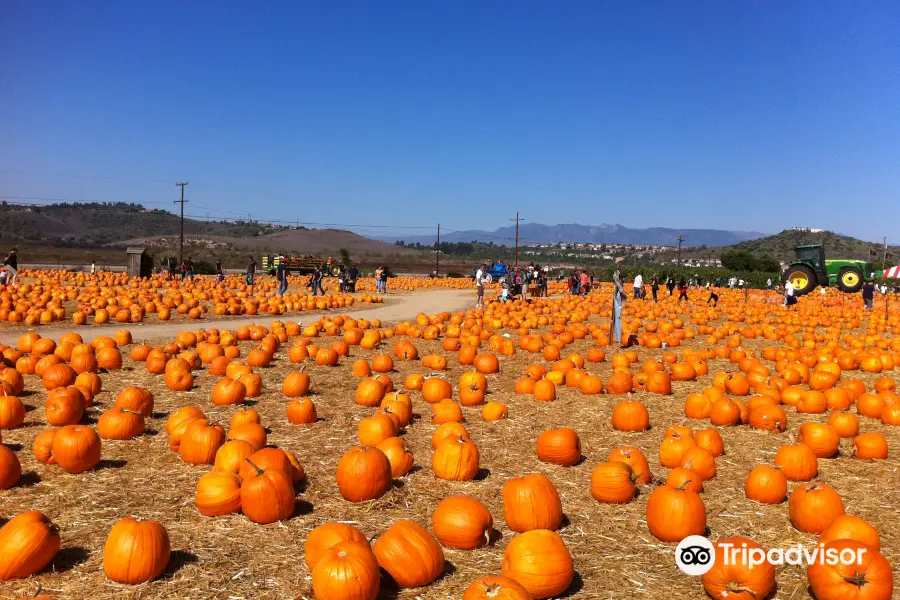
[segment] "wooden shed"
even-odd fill
[[[152,275],[153,265],[153,258],[144,247],[128,247],[126,250],[126,267],[129,277],[136,277],[147,278]]]

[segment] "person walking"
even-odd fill
[[[673,277],[668,277],[667,280],[666,286],[670,297],[674,295],[675,282]]]
[[[250,256],[246,271],[246,281],[247,285],[252,286],[254,285],[254,282],[256,270],[256,263],[252,256]]]
[[[633,288],[633,296],[636,300],[642,298],[643,279],[641,271],[634,277]]]
[[[486,271],[486,264],[482,264],[480,268],[476,272],[475,277],[477,298],[476,299],[476,308],[484,308],[484,287],[487,282],[489,276]]]
[[[709,282],[706,283],[709,289],[710,293],[707,303],[713,302],[713,307],[716,307],[719,297],[716,291],[714,286],[712,287],[709,286]]]
[[[654,303],[658,302],[658,293],[660,285],[658,274],[654,274],[651,283],[651,290],[652,296]]]
[[[187,277],[192,280],[193,280],[194,276],[194,264],[192,258],[193,257],[188,257],[186,264],[187,270]]]
[[[622,310],[626,300],[626,294],[622,271],[623,257],[619,257],[615,259],[616,264],[616,268],[613,275],[614,290],[613,309],[613,319],[610,330],[610,336],[615,343],[622,344]]]
[[[91,269],[90,271],[91,275],[94,275],[96,271],[96,268],[95,261],[92,261],[91,265]]]
[[[867,280],[862,287],[862,297],[864,301],[865,309],[867,311],[871,311],[873,308],[873,303],[875,290],[875,286],[872,280]]]
[[[168,272],[170,280],[176,280],[176,265],[175,260],[172,255],[168,260]]]
[[[224,280],[224,273],[222,264],[221,259],[217,259],[216,264],[216,284],[221,284]]]
[[[180,268],[181,274],[181,280],[183,281],[186,279],[187,267],[186,261],[182,261]]]
[[[349,293],[356,293],[356,285],[359,274],[359,269],[354,265],[349,268],[347,273],[348,275],[347,283]]]
[[[380,278],[382,294],[386,294],[386,285],[387,287],[389,269],[385,266],[382,270]]]
[[[276,278],[279,284],[278,296],[284,296],[288,287],[288,274],[287,274],[285,257],[281,255],[279,263],[276,268]]]
[[[383,294],[381,276],[383,272],[383,268],[380,264],[376,269],[374,274],[376,285],[376,293],[380,293]]]
[[[321,269],[318,266],[314,271],[311,277],[312,289],[312,296],[318,296],[320,291],[324,297],[324,291],[322,288],[322,284],[323,274]]]
[[[346,293],[347,289],[347,278],[348,276],[346,268],[342,268],[338,274],[339,292],[342,293]]]
[[[579,285],[582,295],[587,296],[590,290],[589,285],[589,278],[586,270],[582,270],[582,272],[580,276],[580,280]]]
[[[688,294],[687,296],[688,289],[687,284],[683,276],[680,281],[678,286],[679,290],[679,297],[677,301],[680,302],[683,300],[688,301]]]

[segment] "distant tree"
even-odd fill
[[[352,259],[349,252],[346,248],[340,248],[339,251],[341,258],[342,264],[349,266],[353,264]]]
[[[766,272],[778,272],[781,268],[780,263],[767,254],[763,254],[757,259],[756,270]]]

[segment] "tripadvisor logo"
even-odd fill
[[[716,561],[717,555],[721,556],[721,562],[725,565],[746,565],[752,568],[767,562],[775,566],[787,565],[809,565],[816,564],[832,566],[861,564],[866,550],[846,548],[840,550],[836,548],[825,548],[824,544],[818,544],[810,548],[800,544],[787,548],[774,548],[766,551],[761,548],[752,548],[743,543],[739,546],[732,543],[721,543],[715,546],[705,537],[695,535],[684,538],[676,547],[675,556],[676,564],[686,575],[699,576],[711,570]]]

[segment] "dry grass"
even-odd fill
[[[288,424],[279,385],[292,366],[287,359],[287,345],[278,353],[274,368],[262,370],[265,389],[254,405],[270,430],[269,443],[295,452],[307,470],[308,484],[299,492],[297,513],[289,520],[267,526],[256,525],[241,515],[206,519],[194,507],[195,483],[208,468],[187,465],[167,447],[165,416],[178,407],[193,404],[227,425],[236,408],[213,406],[208,399],[216,379],[203,371],[193,392],[175,393],[127,359],[124,370],[103,376],[105,389],[90,412],[91,421],[112,404],[116,392],[133,383],[153,390],[157,411],[147,425],[155,431],[131,442],[104,442],[102,467],[77,476],[37,463],[30,452],[33,439],[43,427],[44,391],[33,392],[23,399],[32,409],[23,428],[4,432],[4,442],[18,452],[27,483],[0,493],[0,516],[7,518],[26,510],[43,510],[61,529],[63,549],[49,568],[31,580],[0,584],[0,597],[30,596],[38,581],[53,598],[279,599],[312,597],[310,574],[303,562],[303,544],[308,531],[329,520],[351,521],[369,537],[379,536],[395,519],[413,519],[430,528],[431,514],[441,499],[461,492],[478,498],[491,510],[501,537],[489,547],[469,552],[444,549],[449,565],[445,575],[426,589],[399,590],[386,581],[381,598],[459,598],[467,585],[479,575],[499,572],[505,547],[513,535],[504,523],[500,489],[509,478],[529,472],[543,472],[554,482],[562,499],[567,522],[559,532],[573,555],[578,576],[568,595],[581,598],[703,598],[700,580],[683,575],[674,565],[674,544],[662,544],[650,535],[645,522],[645,502],[652,488],[666,478],[656,454],[667,425],[684,423],[703,430],[709,423],[684,419],[683,404],[688,392],[710,385],[715,372],[736,369],[728,360],[710,360],[710,374],[693,383],[675,383],[673,396],[637,395],[648,407],[653,428],[640,434],[613,431],[610,420],[615,396],[583,396],[577,390],[561,389],[555,403],[541,403],[511,392],[525,366],[542,359],[522,351],[502,361],[503,372],[489,377],[491,398],[509,405],[510,419],[495,423],[483,423],[478,408],[464,408],[468,427],[481,452],[482,477],[467,483],[439,481],[430,471],[431,437],[430,406],[413,393],[417,418],[405,433],[420,466],[379,500],[355,505],[340,498],[335,481],[336,462],[356,442],[357,421],[373,412],[353,402],[357,380],[349,374],[353,359],[374,354],[357,349],[336,368],[308,366],[320,421],[307,427]],[[816,537],[795,531],[788,521],[787,504],[763,506],[744,498],[745,475],[757,464],[772,463],[777,448],[787,442],[788,434],[765,433],[745,427],[720,428],[727,453],[718,459],[718,473],[703,492],[711,538],[743,534],[768,547],[815,543]],[[882,537],[882,551],[894,566],[900,564],[900,530],[897,523],[900,430],[861,417],[861,430],[884,432],[894,455],[885,462],[862,462],[844,452],[839,458],[819,461],[819,479],[832,485],[844,499],[847,511],[873,522]],[[175,554],[163,579],[130,588],[108,582],[102,571],[102,546],[114,521],[130,515],[159,520],[167,527]],[[644,487],[636,500],[625,505],[599,505],[588,493],[591,470],[621,444],[642,448],[654,470],[654,483]],[[535,441],[541,430],[563,426],[574,427],[582,437],[584,461],[572,469],[546,464],[536,458]],[[795,566],[778,570],[778,598],[807,598],[805,572]],[[428,371],[418,362],[396,362],[395,385],[400,386],[408,373]],[[792,432],[805,420],[825,421],[825,416],[801,415],[786,406]],[[607,361],[587,368],[607,380],[612,368]],[[421,355],[440,350],[438,342],[416,341]],[[455,385],[463,370],[454,359],[446,374]],[[579,339],[570,348],[585,353],[590,343]],[[36,377],[27,377],[27,390],[41,389]],[[641,361],[661,352],[640,348]],[[764,343],[751,340],[745,346],[759,349]],[[862,377],[871,388],[874,377]],[[241,344],[244,355],[253,346]]]

